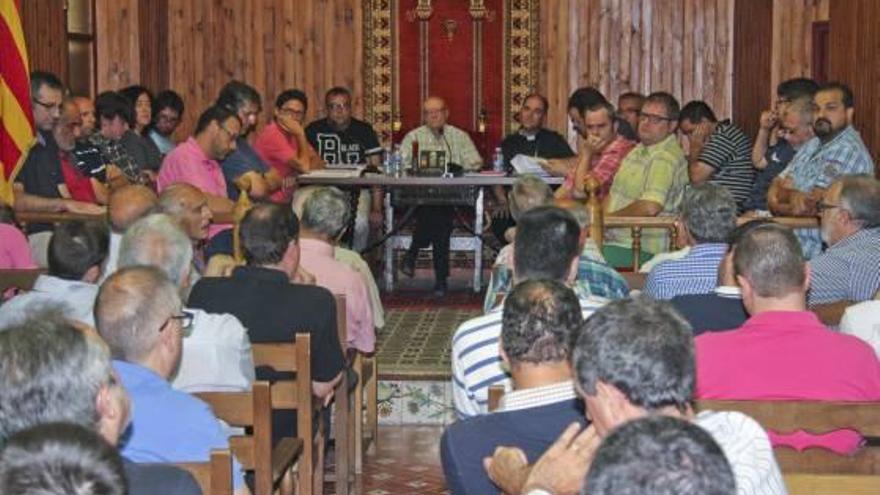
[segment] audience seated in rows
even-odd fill
[[[354,269],[334,258],[334,245],[348,227],[350,216],[348,196],[337,188],[331,187],[321,187],[314,191],[304,202],[300,222],[301,228],[299,244],[300,248],[300,266],[315,277],[316,285],[323,287],[335,294],[345,296],[346,331],[346,342],[342,343],[345,350],[354,349],[366,353],[372,353],[375,348],[375,332],[373,324],[372,308],[363,277]]]
[[[747,222],[735,228],[727,239],[726,251],[718,267],[717,286],[710,293],[680,295],[673,297],[670,301],[675,308],[690,324],[695,336],[708,331],[732,330],[739,327],[749,318],[742,301],[742,292],[737,282],[733,264],[733,254],[738,243],[747,232],[761,225],[773,222],[769,219],[756,219]]]
[[[808,302],[812,305],[841,301],[861,302],[871,299],[880,289],[880,218],[880,181],[871,176],[851,175],[838,180],[826,191],[823,199],[817,206],[820,212],[822,238],[828,246],[825,252],[815,257],[811,262],[811,279]]]
[[[606,216],[652,216],[673,214],[677,211],[688,179],[687,160],[675,136],[679,111],[679,105],[676,99],[668,93],[658,92],[648,96],[640,114],[638,131],[640,143],[627,154],[614,178],[605,208]],[[607,232],[603,252],[611,267],[632,266],[632,237],[629,229],[612,229]],[[665,232],[649,229],[642,234],[641,259],[645,260],[664,250],[667,236]]]
[[[133,103],[119,92],[105,91],[96,97],[95,102],[98,124],[97,130],[88,136],[88,142],[99,149],[107,162],[114,166],[108,169],[108,180],[112,184],[138,183],[152,185],[155,181],[160,163],[160,155],[154,145],[145,138],[135,133],[132,129],[136,124],[136,117]]]
[[[457,417],[464,418],[488,413],[488,388],[493,385],[503,385],[510,389],[510,376],[504,368],[498,344],[502,327],[502,306],[499,305],[487,314],[467,321],[459,326],[452,338],[451,356],[453,399]],[[572,282],[577,268],[579,229],[577,223],[570,213],[556,207],[541,206],[527,212],[518,220],[514,257],[514,283],[521,283],[528,280],[549,279],[568,284]],[[582,314],[586,318],[606,301],[591,297],[579,297]]]
[[[114,358],[113,366],[132,401],[131,427],[122,442],[122,455],[135,462],[207,462],[212,449],[229,449],[228,438],[208,405],[188,394],[173,389],[168,381],[180,364],[183,334],[189,329],[183,325],[191,323],[189,316],[181,312],[182,307],[177,288],[158,268],[141,266],[120,269],[103,283],[94,308],[97,330],[108,345]],[[233,460],[233,484],[237,493],[248,493],[240,464]]]
[[[255,376],[253,357],[247,330],[235,316],[225,313],[209,313],[199,309],[184,307],[181,314],[187,318],[182,322],[186,331],[180,364],[171,378],[172,387],[186,392],[227,391],[249,391]],[[188,238],[168,215],[154,214],[134,222],[122,238],[119,259],[119,268],[142,265],[152,266],[161,270],[178,289],[181,299],[186,303],[189,286],[192,255],[192,247]]]
[[[691,294],[708,294],[716,285],[719,265],[727,249],[727,239],[736,226],[737,216],[737,207],[733,195],[723,186],[708,183],[689,188],[684,196],[678,221],[676,226],[680,240],[691,248],[687,255],[677,260],[668,260],[656,266],[647,277],[644,292],[648,295],[657,299],[670,299],[676,296]]]
[[[115,448],[94,432],[82,426],[68,423],[46,423],[11,435],[0,454],[0,493],[14,493],[20,495],[62,495],[67,494],[90,495],[125,495],[129,492],[122,460]]]
[[[852,91],[845,85],[838,83],[827,83],[820,87],[813,98],[814,108],[813,127],[816,135],[800,148],[787,166],[774,180],[768,193],[768,202],[773,213],[778,215],[801,216],[816,216],[817,205],[833,182],[844,175],[873,173],[873,160],[859,134],[852,126],[852,119],[855,111]],[[800,229],[797,233],[807,259],[813,259],[821,250],[821,237],[818,229]]]
[[[719,122],[711,107],[704,101],[696,100],[688,103],[682,108],[679,117],[679,128],[682,134],[687,137],[690,184],[697,185],[708,183],[722,186],[730,192],[734,199],[739,211],[744,211],[744,205],[751,191],[755,173],[751,160],[752,142],[740,127],[727,120]]]
[[[872,349],[859,339],[830,330],[822,324],[814,313],[806,311],[806,295],[810,281],[810,272],[793,231],[773,223],[752,229],[736,244],[733,259],[738,283],[742,289],[743,303],[751,318],[734,331],[706,333],[696,339],[698,381],[697,396],[704,399],[776,400],[795,399],[850,401],[880,401],[880,363]],[[821,446],[843,453],[852,453],[862,442],[858,432],[841,430],[820,436],[800,432],[792,434],[770,434],[775,445],[785,445],[800,449],[810,446]]]
[[[576,337],[582,322],[580,303],[574,292],[559,281],[532,279],[517,285],[504,301],[500,339],[500,357],[510,371],[513,390],[504,396],[498,410],[490,414],[464,419],[450,425],[443,434],[440,451],[448,488],[452,494],[494,493],[493,486],[482,466],[482,458],[492,455],[498,445],[516,446],[525,452],[530,462],[534,462],[551,445],[562,430],[573,422],[585,424],[583,403],[576,399],[570,364],[570,343]]]
[[[16,433],[41,425],[58,422],[72,423],[96,432],[109,444],[117,446],[128,427],[132,406],[129,400],[129,392],[119,383],[117,374],[113,371],[110,354],[106,345],[91,328],[79,326],[61,316],[56,308],[44,306],[30,313],[24,322],[0,330],[0,401],[0,442],[6,442]],[[202,493],[190,475],[173,467],[157,464],[139,464],[123,456],[122,461],[130,495],[145,495],[159,493],[170,493],[187,495]]]
[[[586,495],[731,495],[737,493],[734,474],[721,447],[705,430],[687,421],[667,416],[651,416],[632,421],[614,430],[601,444],[590,467],[582,493]]]
[[[92,310],[98,291],[97,282],[100,278],[103,264],[107,255],[108,245],[108,235],[106,227],[97,221],[72,221],[59,224],[50,240],[48,254],[49,272],[38,276],[31,290],[16,296],[0,306],[0,327],[24,320],[41,305],[52,303],[62,306],[67,317],[90,326],[95,326]]]
[[[224,158],[235,149],[235,139],[239,135],[242,124],[237,115],[224,107],[212,106],[200,116],[193,136],[179,145],[164,158],[157,180],[157,186],[160,193],[171,185],[178,183],[186,183],[200,190],[205,196],[208,207],[213,214],[230,213],[233,208],[233,202],[228,198],[226,183],[218,161]],[[208,227],[208,246],[206,250],[206,260],[213,254],[232,254],[231,224],[213,224]]]
[[[776,90],[776,100],[772,108],[762,112],[759,121],[759,128],[752,151],[752,164],[757,170],[751,194],[744,206],[745,212],[769,213],[768,200],[768,191],[772,182],[786,167],[800,147],[814,136],[813,127],[813,114],[812,101],[818,85],[815,81],[805,78],[795,78],[778,83]]]
[[[694,343],[690,328],[668,303],[640,296],[611,302],[585,321],[572,345],[572,364],[577,393],[583,398],[591,425],[582,431],[579,425],[571,425],[530,469],[525,454],[519,448],[501,447],[484,463],[491,478],[506,493],[528,493],[533,489],[544,489],[551,493],[578,493],[599,445],[616,429],[631,421],[648,416],[669,416],[690,421],[707,432],[721,448],[733,472],[738,494],[786,493],[768,436],[756,421],[738,412],[706,411],[695,414],[691,406],[696,386]],[[572,462],[557,462],[561,452]]]

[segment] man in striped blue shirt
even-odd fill
[[[812,272],[808,301],[810,305],[844,301],[860,302],[872,299],[880,288],[880,182],[875,178],[864,175],[844,177],[829,188],[818,208],[821,212],[821,222],[822,238],[829,246],[825,252],[811,261]]]
[[[727,250],[727,239],[736,227],[737,207],[733,195],[722,186],[711,184],[704,184],[690,188],[686,193],[677,227],[683,240],[689,245],[693,246],[688,254],[681,259],[665,261],[656,266],[648,276],[644,290],[646,294],[656,299],[670,299],[676,296],[690,294],[709,294],[716,286],[719,265]]]
[[[817,213],[816,205],[833,182],[842,176],[858,174],[871,174],[874,170],[873,160],[859,134],[851,125],[854,112],[854,104],[852,92],[845,84],[829,83],[820,87],[814,98],[814,116],[813,125],[816,136],[805,144],[797,153],[783,172],[774,180],[768,193],[768,204],[775,215],[814,217]],[[797,229],[796,234],[801,243],[804,255],[810,260],[821,252],[822,240],[817,229]]]
[[[498,306],[487,314],[465,322],[456,331],[453,337],[451,355],[454,406],[459,419],[488,413],[488,388],[497,384],[510,388],[510,376],[502,365],[499,340],[502,324],[502,307]],[[550,279],[568,283],[572,281],[577,267],[579,227],[573,216],[567,211],[551,206],[543,206],[528,211],[518,221],[516,237],[514,243],[514,283],[520,283],[527,280]],[[607,300],[591,297],[579,298],[583,317],[587,317],[604,304]]]

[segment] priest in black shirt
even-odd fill
[[[547,159],[568,159],[576,156],[563,136],[556,132],[543,127],[548,106],[548,101],[544,96],[535,93],[526,97],[517,116],[517,120],[520,124],[520,129],[509,135],[502,141],[501,146],[506,172],[512,173],[511,161],[517,154]],[[493,232],[503,244],[505,241],[504,232],[515,224],[510,216],[507,197],[503,186],[495,186],[493,190],[497,205],[492,210],[492,226]]]

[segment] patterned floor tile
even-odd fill
[[[379,432],[379,439],[376,451],[369,454],[365,459],[363,482],[363,493],[370,495],[404,494],[421,495],[434,495],[449,494],[446,488],[439,456],[439,443],[443,428],[438,426],[381,426]]]

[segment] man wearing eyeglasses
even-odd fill
[[[271,194],[270,198],[277,203],[289,204],[296,186],[295,176],[324,166],[323,162],[307,139],[302,123],[309,104],[305,94],[297,89],[288,89],[278,95],[275,102],[273,121],[263,128],[255,140],[254,147],[257,154],[270,168],[261,175],[266,189]],[[257,177],[250,182],[252,187],[260,183]]]
[[[648,96],[639,115],[638,135],[641,142],[627,154],[616,174],[605,203],[606,216],[667,216],[677,212],[688,178],[687,160],[674,134],[677,127],[679,112],[679,104],[673,96],[664,92],[656,92]],[[609,231],[603,254],[612,267],[632,266],[632,237],[629,229],[613,229]],[[649,259],[666,248],[666,232],[658,229],[645,229],[642,239],[641,261]]]
[[[313,121],[305,129],[309,143],[316,149],[320,158],[330,166],[340,164],[363,164],[373,167],[379,167],[382,159],[383,149],[373,128],[369,123],[352,117],[352,96],[350,91],[343,87],[333,87],[324,95],[326,118]],[[365,188],[360,193],[352,241],[352,249],[359,250],[366,247],[369,236],[370,226],[377,227],[382,223],[382,196],[380,188],[373,188],[369,193]]]
[[[63,87],[61,82],[54,74],[38,71],[31,73],[31,99],[35,126],[37,130],[37,141],[30,150],[13,186],[15,198],[14,207],[16,211],[71,212],[97,215],[102,213],[103,209],[96,205],[63,197],[58,187],[65,183],[58,157],[59,150],[52,133],[61,118],[63,101]],[[45,251],[51,234],[52,224],[31,224],[27,226],[32,250],[38,263],[45,266]]]
[[[187,183],[201,190],[207,198],[207,204],[213,215],[230,214],[235,204],[228,198],[226,180],[218,163],[236,149],[235,139],[240,135],[242,123],[237,115],[230,110],[219,106],[212,106],[200,116],[193,136],[179,145],[164,158],[157,180],[157,186],[160,193],[169,186],[175,183]],[[231,224],[211,224],[208,232],[209,244],[204,258],[208,259],[214,254],[232,254]]]

